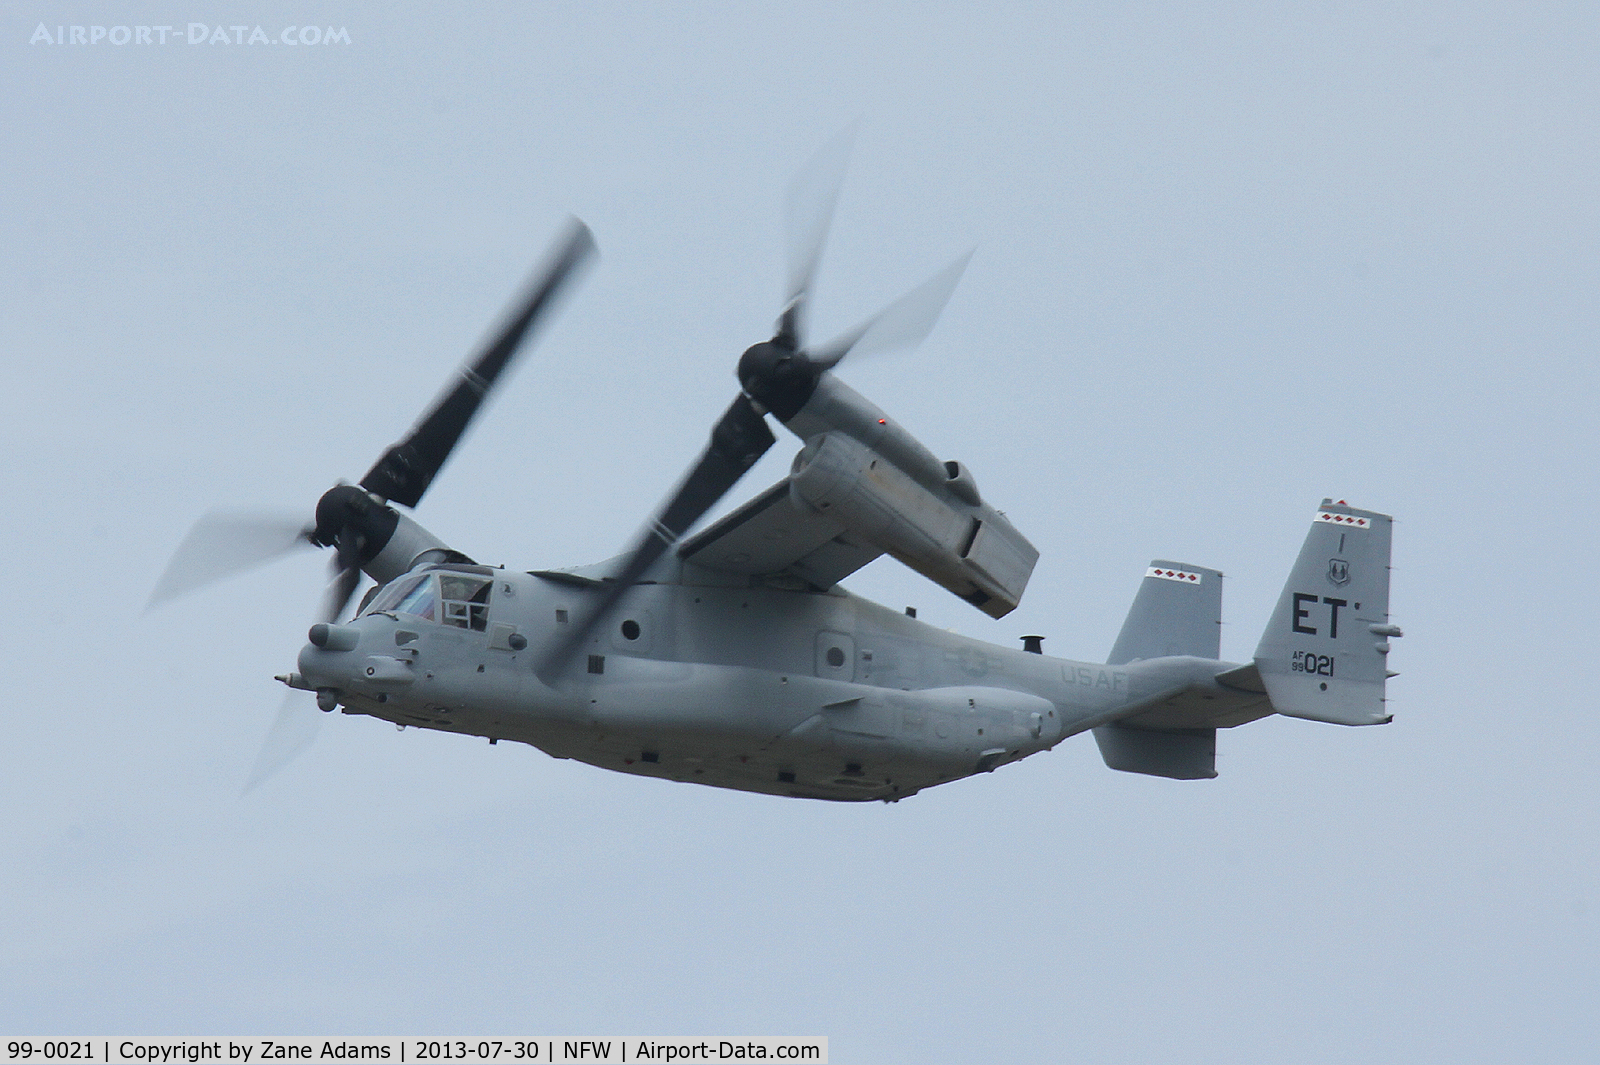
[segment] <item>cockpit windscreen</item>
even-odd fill
[[[479,576],[450,572],[428,573],[403,576],[384,588],[374,599],[365,613],[384,612],[440,622],[446,625],[480,632],[486,630],[493,580]]]

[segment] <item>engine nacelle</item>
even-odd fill
[[[790,481],[793,497],[997,619],[1017,607],[1038,557],[1038,551],[1002,514],[980,499],[970,475],[960,464],[914,461],[915,475],[890,459],[889,453],[900,449],[869,446],[846,431],[832,431],[813,436],[796,458]]]
[[[381,586],[422,564],[448,562],[472,562],[470,558],[450,548],[408,516],[390,508],[390,512],[398,519],[392,532],[377,554],[363,565],[362,569]]]

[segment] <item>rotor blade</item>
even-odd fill
[[[287,765],[312,744],[320,728],[321,714],[312,706],[307,706],[305,694],[290,690],[286,695],[264,740],[241,795],[247,794]]]
[[[147,601],[147,609],[215,581],[262,565],[310,544],[311,528],[301,519],[286,515],[257,512],[214,512],[203,516],[193,525],[174,553]]]
[[[707,447],[627,556],[627,561],[590,611],[559,641],[537,671],[547,681],[553,680],[585,643],[630,587],[711,508],[756,462],[776,440],[764,418],[747,396],[738,396],[715,425]]]
[[[975,249],[959,257],[946,267],[859,326],[818,350],[806,353],[813,363],[826,369],[837,365],[848,353],[860,356],[917,345],[930,333],[954,291]]]
[[[391,447],[360,482],[362,487],[387,500],[414,507],[448,457],[488,393],[538,319],[546,312],[564,285],[596,250],[589,227],[574,218],[565,237],[558,243],[521,301],[485,350],[461,369],[459,380],[443,394],[401,442]]]
[[[333,578],[325,591],[321,610],[317,619],[330,625],[337,622],[352,598],[360,582],[361,572],[358,560],[352,557],[341,542],[338,553],[333,562]]]
[[[854,124],[843,130],[823,146],[797,173],[790,186],[786,203],[789,272],[785,306],[778,328],[779,339],[792,349],[801,347],[805,307],[838,200],[856,133]]]

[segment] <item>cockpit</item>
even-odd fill
[[[487,629],[489,607],[494,578],[454,569],[435,569],[401,576],[382,588],[360,614],[365,615],[380,613],[432,621],[454,627],[481,632]]]

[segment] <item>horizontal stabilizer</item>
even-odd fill
[[[1389,621],[1388,608],[1391,517],[1326,500],[1316,514],[1297,561],[1254,656],[1254,665],[1276,711],[1286,716],[1347,725],[1384,724],[1391,719],[1384,700],[1389,637],[1400,633]]]
[[[1215,768],[1216,729],[1146,730],[1119,724],[1109,724],[1092,729],[1106,766],[1115,770],[1178,779],[1209,779],[1217,776]]]

